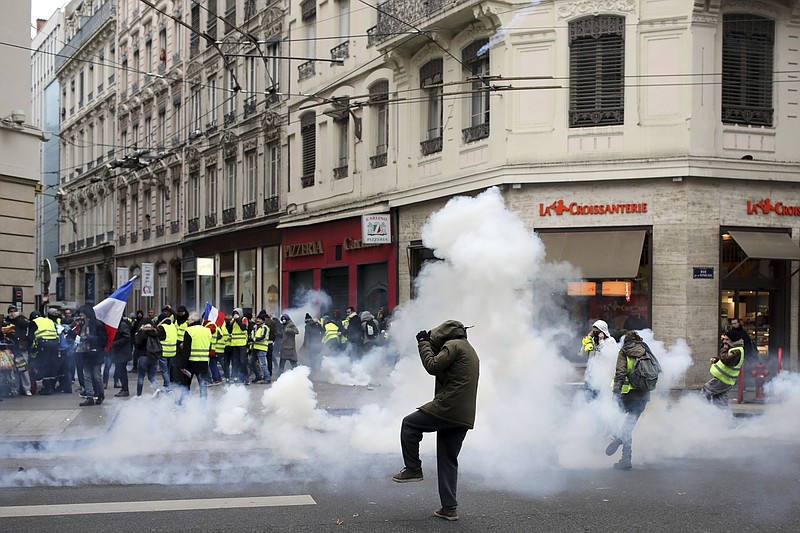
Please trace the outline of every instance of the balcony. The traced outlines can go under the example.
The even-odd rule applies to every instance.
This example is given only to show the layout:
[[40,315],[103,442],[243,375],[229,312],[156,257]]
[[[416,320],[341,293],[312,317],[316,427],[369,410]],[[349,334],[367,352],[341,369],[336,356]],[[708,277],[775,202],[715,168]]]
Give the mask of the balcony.
[[75,252],[76,248],[76,243],[74,242],[70,242],[68,246],[69,252]]
[[126,245],[126,236],[124,235],[120,235],[118,239],[118,242],[120,246],[122,246]]
[[193,219],[189,219],[188,224],[187,232],[190,233],[197,232],[199,229],[199,218],[191,218]]
[[79,239],[77,242],[77,249],[80,250],[84,248],[85,246],[85,239]]
[[137,242],[138,240],[138,232],[131,232],[130,235],[130,243],[132,244]]
[[181,61],[181,57],[179,52],[177,52],[173,54],[172,60],[172,64],[173,66],[177,66],[180,62]]
[[99,96],[104,90],[104,85],[103,83],[99,83],[97,91]]
[[103,157],[101,154],[100,156],[96,158],[95,164],[99,166],[102,163]]
[[108,242],[109,242],[113,241],[114,237],[114,231],[108,231],[106,234],[106,238]]
[[93,92],[89,92],[87,95],[87,103],[90,102],[92,102],[94,98],[94,94]]
[[173,136],[171,141],[172,147],[177,147],[181,142],[180,138],[180,134],[177,134]]
[[279,208],[279,201],[278,196],[272,196],[264,199],[264,206],[263,206],[265,214],[270,214],[278,212]]
[[108,77],[108,85],[110,86],[114,84],[115,82],[115,76],[116,75],[112,74]]
[[127,90],[123,90],[119,92],[119,96],[120,100],[125,100],[127,97]]
[[384,153],[375,155],[370,157],[370,165],[372,169],[376,168],[383,167],[387,165],[387,154],[385,151]]
[[251,202],[243,205],[243,219],[250,219],[256,217],[256,202]]
[[442,150],[443,144],[443,140],[442,136],[428,140],[424,141],[420,143],[422,154],[424,156],[443,151]]
[[772,126],[774,109],[772,108],[749,106],[739,106],[724,104],[722,110],[722,122],[726,124],[748,125],[761,126]]
[[306,175],[301,177],[301,187],[306,188],[314,185],[314,175],[312,174],[310,175]]
[[333,178],[335,179],[339,179],[347,177],[348,173],[348,165],[342,165],[344,166],[335,167],[333,170]]
[[380,4],[380,9],[378,13],[378,21],[376,26],[367,30],[368,36],[368,46],[377,45],[397,35],[409,32],[413,25],[418,27],[451,7],[463,4],[465,0],[428,0],[424,1],[414,0],[387,0]]
[[251,96],[244,100],[244,110],[243,108],[244,119],[250,116],[256,112],[256,96]]
[[217,224],[217,219],[215,211],[214,213],[209,214],[205,216],[205,228],[207,229],[215,227]]
[[98,246],[106,241],[106,233],[102,233],[97,235],[93,238],[95,242]]
[[315,75],[315,61],[308,61],[303,63],[298,66],[298,75],[300,81],[310,78]]
[[179,232],[180,230],[180,222],[178,221],[172,221],[170,225],[170,230],[171,234],[175,234]]
[[143,241],[146,241],[150,239],[151,235],[151,229],[149,228],[145,228],[144,230],[143,228],[142,235]]
[[483,139],[489,137],[490,130],[489,123],[485,122],[462,130],[463,140],[464,143],[468,143]]
[[214,120],[207,124],[206,123],[205,129],[206,135],[212,135],[216,132],[218,128],[217,127],[216,120]]
[[349,41],[346,41],[331,49],[331,60],[343,60],[349,58]]
[[235,110],[229,112],[224,115],[224,127],[226,127],[234,123],[236,119],[236,114]]
[[89,161],[86,163],[87,171],[87,172],[93,169],[95,164],[95,162],[93,161]]
[[139,83],[137,82],[133,82],[131,86],[131,94],[132,96],[138,92],[139,88]]
[[85,244],[86,248],[90,248],[94,246],[95,237],[87,237],[85,240]]
[[165,228],[163,224],[161,224],[156,226],[156,238],[159,238],[164,236],[164,232]]
[[236,212],[236,207],[231,208],[223,210],[222,223],[225,224],[231,223],[235,221],[237,213]]
[[145,74],[144,77],[144,85],[148,85],[153,79],[153,77],[149,74]]

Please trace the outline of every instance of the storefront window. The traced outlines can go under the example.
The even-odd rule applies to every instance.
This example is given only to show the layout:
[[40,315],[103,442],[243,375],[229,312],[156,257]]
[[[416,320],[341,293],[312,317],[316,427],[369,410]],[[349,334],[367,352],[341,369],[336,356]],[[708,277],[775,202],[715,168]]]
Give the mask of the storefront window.
[[265,247],[262,252],[262,289],[263,293],[262,298],[263,306],[270,315],[279,315],[280,307],[280,246],[273,246],[271,247]]
[[234,307],[235,289],[234,262],[234,252],[219,253],[220,283],[220,303],[219,308],[228,315],[231,313]]
[[215,289],[216,291],[215,282],[216,278],[212,275],[210,276],[200,275],[199,277],[200,305],[201,303],[199,311],[203,311],[206,303],[216,304],[215,299]]
[[238,256],[238,291],[239,295],[238,302],[244,313],[252,312],[256,304],[256,249],[247,250],[239,251]]

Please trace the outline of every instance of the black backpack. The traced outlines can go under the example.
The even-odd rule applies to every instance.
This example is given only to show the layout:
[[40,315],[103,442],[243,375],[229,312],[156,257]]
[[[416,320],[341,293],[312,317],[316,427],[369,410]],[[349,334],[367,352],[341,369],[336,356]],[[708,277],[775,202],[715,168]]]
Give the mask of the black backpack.
[[653,391],[656,387],[661,367],[649,348],[645,345],[646,354],[639,358],[634,358],[633,368],[628,374],[628,379],[631,386],[635,389]]
[[372,340],[378,337],[378,330],[377,323],[373,320],[368,320],[365,324],[365,335],[368,340]]

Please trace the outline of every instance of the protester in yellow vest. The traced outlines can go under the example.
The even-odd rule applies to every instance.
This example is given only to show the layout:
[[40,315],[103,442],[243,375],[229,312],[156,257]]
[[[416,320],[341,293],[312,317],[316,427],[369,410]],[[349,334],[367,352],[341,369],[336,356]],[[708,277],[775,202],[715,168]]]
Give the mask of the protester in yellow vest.
[[262,383],[267,384],[271,383],[272,365],[269,336],[270,328],[266,323],[267,315],[266,310],[261,310],[255,320],[255,326],[251,333],[253,366],[256,376],[254,383]]
[[42,379],[42,387],[38,393],[42,395],[54,395],[58,368],[58,336],[54,321],[49,318],[40,316],[38,312],[31,312],[28,330],[28,334],[32,346],[36,347],[37,353],[35,361],[35,374]]
[[181,386],[181,395],[177,403],[181,406],[188,395],[193,377],[197,378],[201,399],[207,398],[207,386],[210,379],[209,370],[209,360],[212,347],[212,334],[209,328],[203,326],[199,315],[194,312],[188,316],[186,331],[183,339],[181,352],[176,355],[174,363],[180,373],[179,382]]
[[218,385],[223,383],[223,378],[229,378],[230,374],[229,364],[230,358],[226,350],[230,339],[230,336],[225,321],[222,325],[216,328],[216,333],[214,336],[214,346],[215,356],[218,365],[221,365],[224,376],[219,374],[219,366],[217,366],[217,373],[212,372],[212,381],[211,385]]
[[243,317],[243,312],[241,308],[235,308],[232,313],[231,320],[228,325],[230,333],[230,354],[232,382],[249,384],[249,375],[247,367],[247,357],[246,350],[248,339],[248,332],[247,319]]
[[712,378],[704,384],[701,393],[709,402],[723,409],[728,409],[728,392],[736,385],[744,360],[744,343],[742,335],[736,329],[731,329],[723,336],[723,344],[718,357],[712,357],[710,371]]
[[170,389],[173,376],[171,374],[171,366],[177,351],[178,331],[175,325],[173,324],[171,315],[162,312],[158,319],[158,336],[162,346],[162,358],[158,360],[159,368],[162,374],[163,384],[165,391]]

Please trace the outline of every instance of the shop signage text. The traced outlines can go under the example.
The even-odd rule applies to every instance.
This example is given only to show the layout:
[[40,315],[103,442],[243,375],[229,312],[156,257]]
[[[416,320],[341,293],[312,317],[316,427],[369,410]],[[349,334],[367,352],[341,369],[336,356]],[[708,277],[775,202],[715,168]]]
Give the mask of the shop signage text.
[[647,212],[647,203],[627,203],[605,204],[581,204],[574,202],[566,204],[562,198],[549,205],[540,203],[540,216],[561,215],[565,213],[573,215],[593,215],[616,214],[639,214]]
[[349,251],[352,250],[356,250],[364,248],[376,247],[381,245],[381,243],[373,244],[369,244],[364,242],[360,239],[354,239],[346,236],[343,243],[344,249]]
[[323,246],[321,241],[313,241],[315,242],[310,242],[287,245],[284,249],[284,258],[290,258],[307,256],[316,255],[324,254]]
[[772,204],[771,199],[767,198],[757,202],[747,201],[747,214],[749,215],[768,214],[772,212],[778,215],[796,216],[800,216],[800,205],[794,206],[786,205],[782,202],[778,202]]

